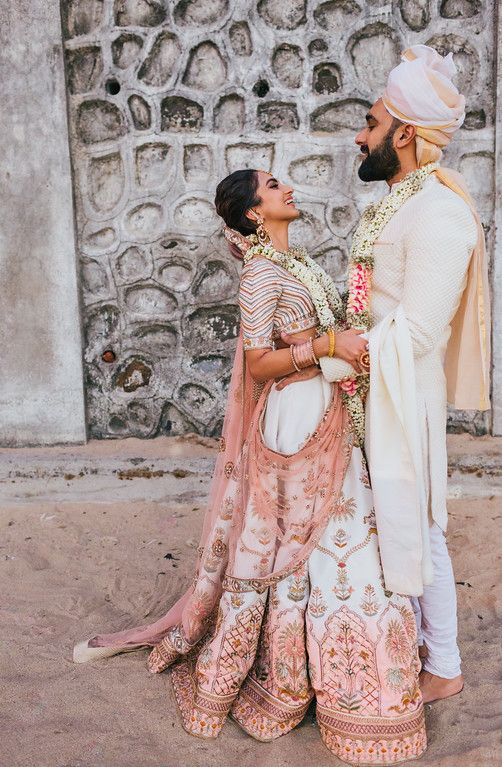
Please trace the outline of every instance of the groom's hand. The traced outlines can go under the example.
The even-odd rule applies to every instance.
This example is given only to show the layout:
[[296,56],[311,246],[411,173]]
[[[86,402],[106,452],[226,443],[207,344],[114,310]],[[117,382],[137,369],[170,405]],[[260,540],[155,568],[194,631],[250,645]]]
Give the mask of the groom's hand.
[[358,374],[365,372],[361,366],[360,361],[361,355],[368,351],[368,341],[360,335],[365,331],[352,328],[336,334],[336,339],[335,356],[351,364]]
[[282,378],[276,380],[276,390],[280,391],[290,384],[300,381],[310,380],[320,375],[321,371],[317,366],[311,366],[300,371],[292,373]]

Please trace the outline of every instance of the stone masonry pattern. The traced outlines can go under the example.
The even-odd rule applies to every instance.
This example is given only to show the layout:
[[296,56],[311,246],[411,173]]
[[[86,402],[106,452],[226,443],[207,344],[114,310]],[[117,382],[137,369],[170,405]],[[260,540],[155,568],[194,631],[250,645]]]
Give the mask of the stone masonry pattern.
[[[305,246],[343,287],[350,237],[364,206],[386,193],[383,185],[362,185],[357,176],[358,161],[353,139],[371,102],[381,93],[387,73],[407,45],[429,42],[443,53],[452,51],[460,72],[458,84],[467,97],[468,115],[444,159],[467,175],[485,225],[489,251],[493,251],[494,131],[493,35],[495,3],[477,0],[395,0],[387,4],[366,0],[260,0],[256,2],[213,0],[62,0],[62,5],[83,316],[88,424],[90,437],[105,438],[196,432],[211,436],[219,435],[238,326],[237,294],[240,264],[229,256],[213,204],[216,183],[235,168],[254,167],[270,171],[293,186],[303,215],[292,227],[292,241]],[[450,417],[451,429],[484,433],[487,420],[480,414],[460,414]]]

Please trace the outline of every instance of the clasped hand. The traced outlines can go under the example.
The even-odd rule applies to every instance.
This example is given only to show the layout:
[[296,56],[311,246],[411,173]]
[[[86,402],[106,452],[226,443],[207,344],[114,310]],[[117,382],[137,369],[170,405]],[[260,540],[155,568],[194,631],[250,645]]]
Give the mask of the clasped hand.
[[[364,372],[360,364],[360,357],[368,348],[368,343],[366,339],[362,337],[364,331],[351,328],[336,334],[336,338],[335,357],[342,359],[351,365],[358,375]],[[276,381],[276,389],[280,391],[290,384],[295,382],[309,380],[322,373],[317,366],[313,366],[301,371],[293,373]],[[289,346],[294,344],[297,345],[304,343],[305,339],[292,334],[281,334],[282,341]],[[329,341],[326,334],[326,347],[325,352],[322,356],[327,356],[329,345]]]

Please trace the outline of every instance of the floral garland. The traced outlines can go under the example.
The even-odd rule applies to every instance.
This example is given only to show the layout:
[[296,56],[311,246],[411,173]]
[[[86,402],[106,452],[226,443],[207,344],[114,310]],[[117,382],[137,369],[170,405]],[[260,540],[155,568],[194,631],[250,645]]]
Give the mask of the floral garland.
[[[380,202],[368,206],[363,213],[361,220],[353,236],[349,259],[348,292],[346,321],[348,327],[368,331],[372,325],[369,309],[374,261],[373,247],[383,229],[404,203],[419,191],[430,174],[439,168],[439,163],[430,163],[410,173],[387,194]],[[369,373],[339,382],[344,399],[353,421],[355,430],[361,444],[364,439],[364,402],[369,386]]]
[[330,327],[337,326],[344,318],[344,306],[339,293],[332,279],[307,253],[304,248],[292,248],[285,252],[275,249],[272,244],[263,245],[257,242],[256,234],[247,238],[254,244],[248,249],[244,256],[244,262],[246,263],[255,256],[261,256],[278,264],[307,287],[312,299],[319,322],[319,332],[325,332]]

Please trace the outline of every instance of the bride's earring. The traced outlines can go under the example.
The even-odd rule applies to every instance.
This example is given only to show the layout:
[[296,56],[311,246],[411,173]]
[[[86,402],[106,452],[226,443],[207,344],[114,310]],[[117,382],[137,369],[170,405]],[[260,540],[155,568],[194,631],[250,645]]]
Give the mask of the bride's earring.
[[256,233],[260,245],[265,246],[269,245],[271,243],[271,239],[267,231],[264,226],[264,219],[260,216],[258,216],[257,221],[257,226]]

